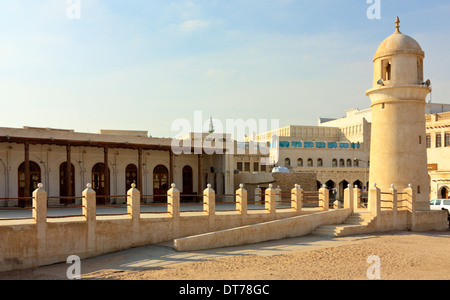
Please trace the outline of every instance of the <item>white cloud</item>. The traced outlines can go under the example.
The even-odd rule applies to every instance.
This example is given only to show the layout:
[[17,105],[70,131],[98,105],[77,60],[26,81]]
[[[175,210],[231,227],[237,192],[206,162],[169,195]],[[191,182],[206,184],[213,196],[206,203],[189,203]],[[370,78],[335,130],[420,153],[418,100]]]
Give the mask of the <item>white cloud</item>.
[[210,22],[199,20],[187,20],[181,24],[181,29],[186,32],[190,32],[197,29],[205,27],[208,27],[210,24]]
[[214,78],[225,79],[230,77],[239,72],[236,70],[225,71],[222,69],[209,69],[205,74],[206,77]]

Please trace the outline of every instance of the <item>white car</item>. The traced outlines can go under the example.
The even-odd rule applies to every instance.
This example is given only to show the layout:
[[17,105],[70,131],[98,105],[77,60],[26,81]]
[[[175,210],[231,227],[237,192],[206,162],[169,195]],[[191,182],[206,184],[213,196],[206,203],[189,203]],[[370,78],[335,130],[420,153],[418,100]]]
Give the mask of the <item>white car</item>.
[[450,199],[435,199],[430,201],[430,206],[431,210],[447,210],[450,216]]

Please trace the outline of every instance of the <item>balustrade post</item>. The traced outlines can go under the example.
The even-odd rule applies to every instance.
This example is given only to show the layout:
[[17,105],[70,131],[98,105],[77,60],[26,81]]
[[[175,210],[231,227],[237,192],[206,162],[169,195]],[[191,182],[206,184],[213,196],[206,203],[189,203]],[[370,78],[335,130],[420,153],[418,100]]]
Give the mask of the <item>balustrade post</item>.
[[32,216],[34,220],[38,226],[44,224],[46,224],[47,218],[47,193],[43,188],[43,184],[39,182],[38,187],[34,192],[33,190],[33,199],[32,201],[33,205]]
[[349,183],[348,188],[344,190],[344,208],[350,208],[353,213],[354,210],[354,200],[355,202],[354,196],[354,192],[352,187]]
[[211,184],[208,184],[206,189],[204,190],[203,195],[203,209],[205,214],[209,216],[209,230],[212,231],[215,229],[215,191],[211,188]]
[[415,231],[416,227],[416,216],[415,201],[414,196],[415,198],[414,191],[412,188],[412,184],[409,184],[408,188],[404,189],[403,192],[404,194],[405,192],[405,199],[407,203],[407,208],[410,213],[411,218],[410,221],[411,219],[410,225],[411,223],[410,229],[411,231]]
[[323,185],[321,189],[319,189],[319,206],[322,207],[323,207],[324,211],[328,211],[329,209],[329,193],[327,187],[326,189],[326,185]]
[[298,214],[301,214],[303,205],[303,189],[301,189],[300,185],[296,184],[295,185],[294,189],[291,190],[291,199],[292,203],[291,204],[292,210]]
[[127,195],[127,213],[130,215],[133,220],[135,220],[139,221],[140,217],[140,199],[141,195],[140,191],[136,188],[136,184],[133,183],[130,190],[128,190]]
[[168,207],[168,212],[172,219],[173,231],[173,237],[174,239],[180,237],[181,233],[180,232],[180,191],[175,187],[177,186],[173,183],[172,182],[171,189],[169,189],[167,193]]
[[380,216],[381,214],[381,190],[376,186],[375,182],[374,185],[369,191],[369,196],[368,205],[372,216]]
[[215,192],[212,188],[211,190],[211,184],[208,184],[206,189],[204,190],[203,195],[203,209],[206,215],[213,216],[215,215]]
[[47,192],[43,188],[43,184],[39,183],[37,189],[33,193],[33,198],[32,203],[33,207],[32,216],[36,224],[37,228],[37,248],[38,256],[44,256],[46,252],[46,240],[47,218]]
[[167,193],[168,199],[168,212],[171,217],[175,220],[179,220],[180,216],[180,191],[177,189],[175,184],[171,184],[171,189],[169,189]]
[[247,194],[247,190],[245,189],[243,184],[240,184],[240,188],[236,191],[237,196],[236,197],[236,209],[241,215],[242,216],[247,216],[248,199]]
[[85,190],[82,193],[82,213],[87,222],[88,231],[87,236],[88,234],[87,241],[87,248],[88,252],[95,251],[96,247],[96,192],[92,188],[92,184],[88,183]]
[[391,193],[392,200],[391,207],[393,214],[393,224],[394,228],[392,229],[396,229],[397,221],[397,215],[398,199],[398,195],[397,190],[394,185],[395,184],[392,184],[390,189],[389,190],[390,195]]
[[82,195],[82,213],[88,223],[95,223],[96,219],[96,192],[92,189],[92,185],[88,182],[87,187],[83,192]]
[[132,220],[132,227],[133,245],[140,245],[140,206],[141,192],[136,188],[136,184],[133,182],[131,189],[127,193],[127,212]]
[[275,216],[276,212],[276,193],[277,193],[276,189],[274,189],[272,184],[270,184],[268,189],[266,189],[265,194],[265,207],[266,213],[268,213],[274,216]]

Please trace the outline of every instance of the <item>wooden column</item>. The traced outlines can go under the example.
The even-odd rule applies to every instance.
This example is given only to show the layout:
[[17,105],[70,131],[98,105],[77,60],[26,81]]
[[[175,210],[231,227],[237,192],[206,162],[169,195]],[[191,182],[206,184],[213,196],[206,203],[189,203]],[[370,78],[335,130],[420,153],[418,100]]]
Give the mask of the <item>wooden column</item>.
[[198,193],[199,195],[202,194],[203,190],[202,185],[202,165],[201,156],[199,153],[198,158]]
[[25,152],[25,184],[24,197],[29,197],[31,196],[31,192],[30,190],[31,186],[30,177],[30,169],[29,150],[29,144],[27,143],[24,144]]
[[141,194],[142,197],[143,191],[143,163],[142,156],[143,152],[142,148],[139,148],[138,151],[138,169],[137,184],[137,188]]
[[[67,162],[66,175],[65,182],[66,180],[66,185],[67,197],[72,197],[72,173],[71,154],[71,147],[69,143],[66,147],[67,157]],[[67,199],[63,202],[67,205],[68,203],[72,203],[72,200],[67,200]]]
[[[108,147],[104,147],[104,159],[105,173],[104,171],[105,177],[105,196],[109,196],[110,194],[110,178],[108,162]],[[105,203],[109,204],[110,199],[105,199]]]
[[174,155],[172,151],[170,149],[169,154],[170,167],[169,174],[169,185],[173,184],[174,182]]

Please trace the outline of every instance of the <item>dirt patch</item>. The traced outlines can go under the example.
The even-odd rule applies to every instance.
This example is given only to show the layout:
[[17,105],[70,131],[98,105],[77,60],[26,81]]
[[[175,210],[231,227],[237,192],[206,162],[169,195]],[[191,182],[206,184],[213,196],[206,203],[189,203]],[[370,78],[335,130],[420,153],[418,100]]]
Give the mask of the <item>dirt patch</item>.
[[[158,270],[129,271],[118,274],[112,274],[108,272],[92,274],[97,278],[137,280],[280,280],[357,280],[368,279],[367,270],[372,265],[367,262],[368,256],[377,255],[380,259],[380,271],[381,279],[392,280],[450,279],[450,233],[442,234],[420,235],[388,235],[362,241],[354,245],[346,245],[323,249],[300,251],[294,251],[288,254],[266,256],[252,255],[237,256],[177,265]],[[90,278],[88,274],[85,278]]]

